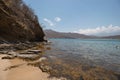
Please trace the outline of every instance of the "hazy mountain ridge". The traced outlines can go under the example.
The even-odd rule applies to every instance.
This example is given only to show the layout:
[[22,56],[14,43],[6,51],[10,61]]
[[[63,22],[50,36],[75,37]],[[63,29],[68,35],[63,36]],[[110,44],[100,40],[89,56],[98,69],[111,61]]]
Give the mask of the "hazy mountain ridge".
[[53,30],[47,29],[45,30],[44,31],[47,38],[76,38],[89,39],[98,38],[111,39],[120,39],[120,35],[110,36],[106,36],[102,37],[98,36],[90,36],[82,34],[75,33],[71,33],[59,32]]
[[47,38],[96,38],[96,36],[90,36],[82,34],[74,33],[70,33],[58,32],[51,30],[44,30],[45,34]]
[[101,38],[103,38],[114,39],[120,39],[120,35],[115,35],[113,36],[106,36]]

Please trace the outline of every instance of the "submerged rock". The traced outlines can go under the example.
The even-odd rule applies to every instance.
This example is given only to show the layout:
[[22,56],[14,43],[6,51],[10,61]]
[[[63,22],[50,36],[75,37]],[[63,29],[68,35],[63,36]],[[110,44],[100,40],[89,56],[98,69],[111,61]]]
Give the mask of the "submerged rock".
[[44,72],[50,72],[50,70],[53,69],[49,66],[42,64],[38,67]]
[[82,76],[80,76],[80,80],[84,80]]
[[46,57],[41,57],[39,60],[40,62],[47,59]]

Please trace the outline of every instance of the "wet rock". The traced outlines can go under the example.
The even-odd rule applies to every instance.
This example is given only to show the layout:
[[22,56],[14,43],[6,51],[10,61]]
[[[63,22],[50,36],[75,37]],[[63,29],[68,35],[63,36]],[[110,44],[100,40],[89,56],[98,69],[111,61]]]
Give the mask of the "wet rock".
[[20,53],[17,54],[17,57],[28,60],[35,60],[40,58],[42,54],[43,53],[39,53],[42,51],[37,50],[33,51],[35,50],[31,51],[33,50],[27,50],[29,51],[24,51]]
[[[9,56],[2,57],[2,59],[12,59],[18,56],[16,55],[19,54],[13,51],[3,51],[3,54],[7,54]],[[2,52],[2,51],[1,50],[1,52]]]
[[26,59],[33,60],[38,58],[39,56],[40,58],[40,55],[32,54],[18,54],[17,57],[24,59]]
[[21,54],[28,54],[26,55],[31,54],[35,55],[33,54],[38,55],[43,52],[40,50],[27,50],[20,53]]
[[80,76],[80,80],[84,80],[82,76]]
[[9,52],[7,51],[0,51],[0,54],[7,54]]
[[22,52],[19,54],[28,54],[26,55],[31,54],[36,54],[33,52],[29,52],[25,51],[27,52]]
[[0,44],[0,51],[5,51],[12,50],[14,48],[9,44]]
[[40,62],[47,59],[46,57],[41,57],[39,60]]
[[7,53],[8,55],[17,56],[18,53],[13,51],[10,51]]
[[30,50],[27,52],[36,53],[37,54],[43,52],[40,50]]
[[8,43],[10,42],[6,41],[0,37],[0,41],[1,39],[0,44]]
[[16,57],[14,56],[4,56],[6,57],[2,57],[2,59],[14,59]]
[[22,43],[15,45],[14,49],[15,48],[17,50],[24,50],[30,48],[31,48],[31,46],[23,43]]
[[36,57],[36,55],[34,54],[17,54],[17,57],[29,58]]
[[38,67],[43,71],[41,72],[50,72],[51,69],[53,69],[49,66],[42,64]]
[[47,50],[51,50],[51,47],[46,47]]
[[118,79],[119,80],[120,80],[120,74],[116,74],[116,75]]

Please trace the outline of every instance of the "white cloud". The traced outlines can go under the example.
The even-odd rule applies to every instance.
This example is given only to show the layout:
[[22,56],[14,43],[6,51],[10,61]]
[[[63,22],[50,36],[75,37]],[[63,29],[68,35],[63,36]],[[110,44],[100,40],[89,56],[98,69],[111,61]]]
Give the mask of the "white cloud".
[[50,20],[46,18],[42,19],[50,25],[48,26],[54,26],[55,24]]
[[60,22],[61,20],[61,18],[59,17],[55,17],[55,19],[53,19],[57,22]]
[[74,31],[81,34],[91,35],[95,35],[104,34],[106,35],[107,34],[112,34],[119,33],[120,35],[120,26],[116,26],[110,25],[106,27],[104,26],[94,28],[90,29],[92,28],[84,29],[79,29],[78,31]]

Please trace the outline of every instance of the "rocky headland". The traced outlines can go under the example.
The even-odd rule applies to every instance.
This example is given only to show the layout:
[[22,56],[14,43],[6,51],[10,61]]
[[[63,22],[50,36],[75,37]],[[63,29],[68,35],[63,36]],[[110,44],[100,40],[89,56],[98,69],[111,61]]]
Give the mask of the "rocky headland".
[[5,42],[17,42],[32,41],[43,41],[44,35],[44,33],[38,21],[38,19],[36,15],[34,13],[31,8],[29,8],[25,3],[24,4],[22,0],[0,0],[0,43]]
[[[0,0],[0,64],[1,62],[0,69],[0,80],[57,80],[61,79],[62,80],[66,80],[63,78],[58,78],[60,79],[54,78],[49,78],[50,75],[48,74],[47,73],[51,68],[49,66],[43,65],[45,64],[41,62],[47,59],[47,58],[43,56],[46,50],[50,50],[50,47],[46,45],[48,45],[47,41],[45,40],[44,39],[45,34],[44,33],[41,26],[40,25],[37,17],[34,13],[32,9],[27,6],[22,0]],[[47,72],[46,73],[42,73],[45,72]]]

